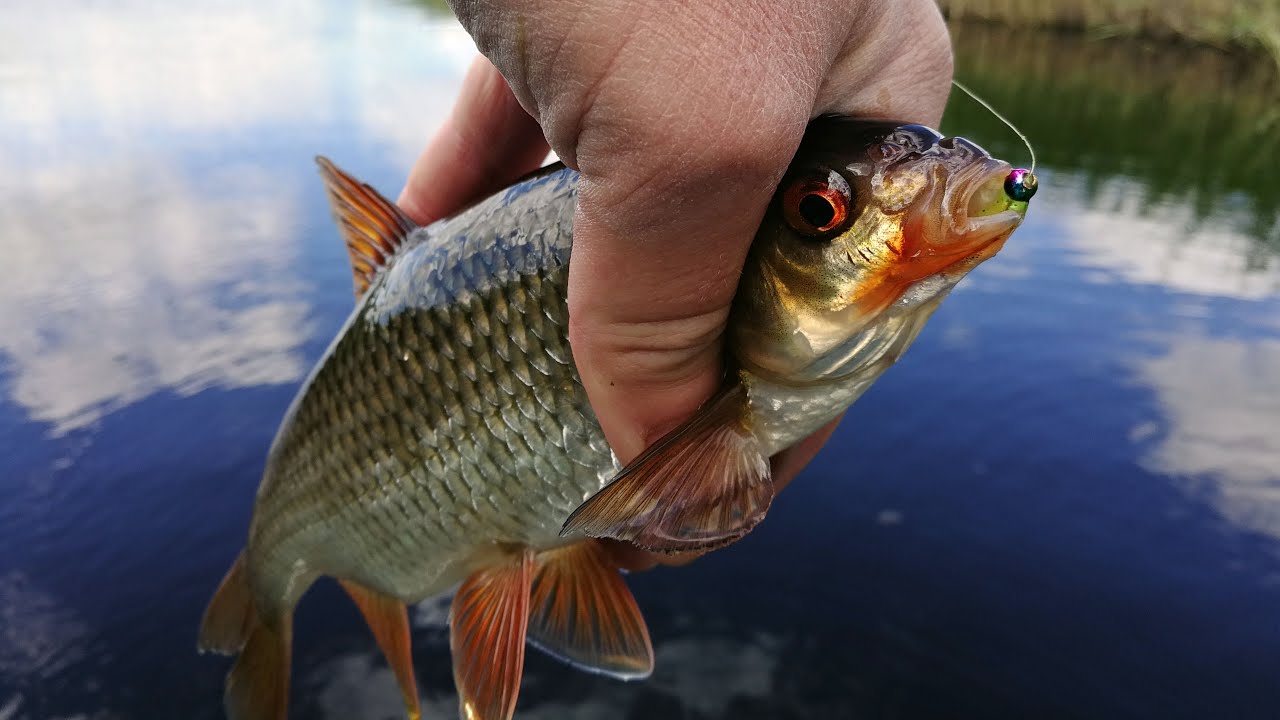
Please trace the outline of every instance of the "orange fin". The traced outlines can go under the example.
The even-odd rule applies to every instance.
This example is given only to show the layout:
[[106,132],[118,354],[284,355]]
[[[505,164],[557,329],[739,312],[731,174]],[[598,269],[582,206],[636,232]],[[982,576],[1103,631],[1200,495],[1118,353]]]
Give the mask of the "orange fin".
[[532,588],[528,640],[549,654],[582,669],[623,679],[639,679],[651,675],[654,659],[650,638],[640,610],[617,568],[612,563],[598,541],[590,540],[538,553]]
[[460,697],[461,717],[465,720],[509,720],[513,715],[523,670],[526,634],[529,620],[529,603],[533,564],[532,553],[522,549],[508,564],[475,572],[463,582],[453,600],[450,613],[450,638],[456,687]]
[[215,592],[203,616],[197,646],[201,652],[215,652],[225,654],[235,654],[243,648],[253,625],[254,615],[253,600],[245,569],[245,557],[242,550]]
[[319,156],[316,160],[323,178],[333,214],[346,244],[351,263],[356,297],[362,296],[376,275],[386,264],[416,225],[399,208],[368,185],[360,182],[336,166],[326,158]]
[[224,694],[224,708],[228,720],[287,720],[291,631],[291,615],[285,615],[277,628],[273,629],[262,623],[255,623],[242,652],[227,678]]
[[649,551],[670,553],[712,549],[738,540],[764,518],[773,496],[769,463],[744,420],[747,416],[747,395],[742,383],[733,383],[707,402],[691,419],[655,443],[605,487],[574,511],[566,522],[560,535],[578,533],[627,541]]
[[421,713],[412,662],[409,621],[406,606],[399,601],[349,581],[339,580],[340,584],[351,597],[361,611],[396,678],[403,697],[410,720],[420,720]]

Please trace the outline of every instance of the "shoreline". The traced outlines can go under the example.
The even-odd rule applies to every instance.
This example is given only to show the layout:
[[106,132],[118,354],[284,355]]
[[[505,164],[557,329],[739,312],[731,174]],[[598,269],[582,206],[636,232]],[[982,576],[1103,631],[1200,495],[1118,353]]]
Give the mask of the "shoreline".
[[1076,33],[1089,38],[1123,38],[1212,48],[1229,54],[1266,57],[1280,66],[1280,6],[1272,5],[1266,0],[1240,0],[1236,3],[1210,0],[1067,0],[1051,4],[1024,0],[938,0],[938,5],[950,25],[978,24],[996,25],[1019,30]]

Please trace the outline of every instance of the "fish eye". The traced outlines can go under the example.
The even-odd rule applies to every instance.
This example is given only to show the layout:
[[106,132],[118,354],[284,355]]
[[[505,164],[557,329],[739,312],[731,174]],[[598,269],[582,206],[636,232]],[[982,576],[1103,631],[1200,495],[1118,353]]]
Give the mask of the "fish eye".
[[848,183],[839,172],[827,171],[790,179],[781,197],[783,215],[790,227],[802,235],[813,237],[826,237],[842,231],[849,221],[852,202],[852,191]]

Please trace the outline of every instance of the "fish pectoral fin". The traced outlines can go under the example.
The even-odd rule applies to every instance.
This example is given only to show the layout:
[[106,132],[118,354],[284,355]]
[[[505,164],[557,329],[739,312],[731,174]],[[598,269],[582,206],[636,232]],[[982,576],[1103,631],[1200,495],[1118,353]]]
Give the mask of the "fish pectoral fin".
[[461,705],[461,717],[467,720],[509,720],[513,715],[522,675],[533,569],[533,553],[526,548],[511,556],[507,563],[475,572],[463,582],[453,600],[450,612],[450,636],[455,682]]
[[350,581],[338,580],[340,584],[359,608],[394,674],[403,697],[409,720],[420,720],[421,714],[412,661],[409,618],[405,604],[397,600]]
[[351,262],[356,299],[362,296],[380,270],[384,268],[408,235],[416,228],[416,224],[393,203],[382,196],[370,186],[359,181],[339,168],[323,156],[316,158],[330,203],[333,215],[345,242]]
[[774,495],[769,463],[745,421],[748,408],[745,386],[735,381],[706,403],[691,419],[655,443],[608,484],[571,514],[560,535],[578,533],[627,541],[649,551],[672,553],[712,549],[738,540],[763,519]]
[[623,679],[639,679],[651,675],[654,661],[652,645],[643,617],[622,576],[597,540],[585,541],[537,553],[533,578],[528,636],[530,643],[557,658],[582,669]]
[[260,622],[255,622],[244,647],[227,678],[224,694],[224,708],[228,720],[286,720],[287,716],[290,665],[291,615],[284,615],[275,628]]
[[197,646],[201,652],[215,652],[225,654],[235,654],[244,647],[253,625],[255,611],[245,568],[245,554],[241,552],[215,592],[203,616]]

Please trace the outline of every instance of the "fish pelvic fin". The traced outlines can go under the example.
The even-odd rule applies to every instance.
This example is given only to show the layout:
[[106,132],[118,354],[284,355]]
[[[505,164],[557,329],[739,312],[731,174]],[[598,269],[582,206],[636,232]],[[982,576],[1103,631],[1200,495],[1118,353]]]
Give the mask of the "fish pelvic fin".
[[741,538],[763,519],[774,495],[769,463],[747,423],[749,406],[746,389],[740,381],[732,382],[704,404],[692,418],[662,438],[626,467],[611,482],[574,511],[563,526],[561,536],[579,533],[592,537],[619,539],[653,552],[676,553],[711,550]]
[[255,621],[256,612],[245,566],[245,555],[243,550],[232,565],[214,594],[204,614],[199,633],[197,646],[200,652],[214,652],[224,654],[235,654],[244,647]]
[[625,680],[647,678],[653,670],[654,658],[649,634],[641,612],[618,569],[596,539],[580,542],[538,553],[536,557],[530,604],[531,608],[528,631],[529,642],[550,655],[581,669]]
[[339,580],[339,584],[345,589],[362,613],[395,676],[404,700],[406,711],[410,720],[421,720],[421,713],[413,668],[410,641],[410,626],[406,607],[404,603],[350,581]]
[[455,683],[460,699],[460,717],[464,720],[510,720],[514,712],[523,670],[526,636],[529,620],[529,602],[534,563],[532,551],[521,549],[511,555],[507,563],[475,572],[463,582],[452,602],[449,621]]
[[330,203],[333,215],[345,242],[351,263],[355,293],[357,300],[363,295],[376,276],[388,263],[408,235],[416,228],[416,224],[393,203],[382,196],[370,186],[359,181],[322,156],[316,158]]
[[224,694],[224,709],[228,720],[286,720],[288,704],[291,632],[292,617],[291,612],[282,616],[273,628],[259,621],[254,624],[245,645],[227,678]]

